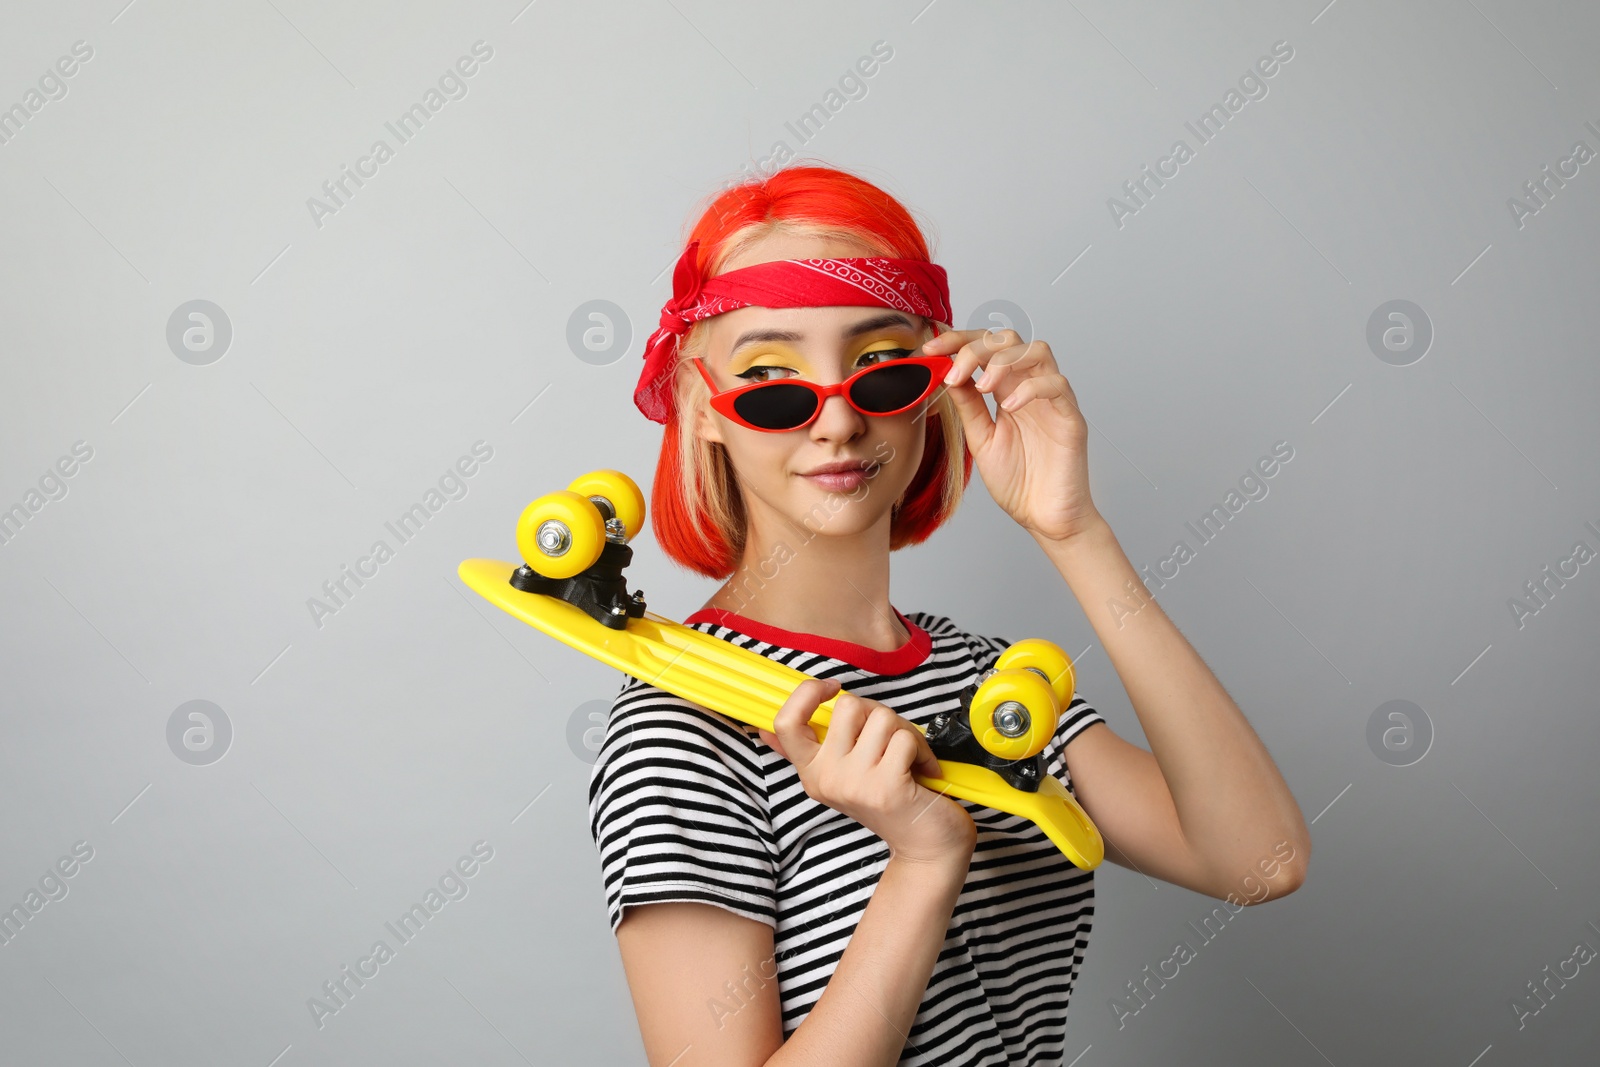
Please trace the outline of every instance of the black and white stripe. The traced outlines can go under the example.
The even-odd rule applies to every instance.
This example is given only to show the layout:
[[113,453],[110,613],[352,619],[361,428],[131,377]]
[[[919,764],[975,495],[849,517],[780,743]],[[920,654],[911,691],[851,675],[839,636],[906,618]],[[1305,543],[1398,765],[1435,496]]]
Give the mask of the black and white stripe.
[[[888,862],[887,845],[860,823],[806,796],[793,765],[761,741],[754,730],[629,676],[613,706],[589,787],[590,828],[599,853],[608,914],[614,932],[630,904],[700,900],[773,926],[784,1036],[799,1027],[825,988]],[[1031,821],[961,800],[980,831],[966,880],[900,1065],[1062,1065],[1068,1005],[1093,923],[1093,873],[1076,868]],[[932,639],[926,660],[902,674],[886,677],[817,653],[776,646],[716,623],[698,622],[693,627],[817,677],[836,678],[852,693],[887,704],[916,724],[958,706],[959,694],[1011,642],[965,633],[944,616],[920,612],[907,615]],[[1070,786],[1062,749],[1078,733],[1104,718],[1076,694],[1045,751],[1048,771]]]

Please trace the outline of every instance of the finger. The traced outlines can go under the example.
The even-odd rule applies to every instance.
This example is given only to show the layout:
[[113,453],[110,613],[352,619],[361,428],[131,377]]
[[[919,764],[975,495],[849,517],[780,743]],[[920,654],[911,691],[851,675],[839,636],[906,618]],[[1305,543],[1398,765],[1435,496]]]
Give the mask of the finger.
[[893,736],[898,730],[899,716],[885,705],[874,704],[869,709],[862,728],[850,753],[851,757],[869,766],[877,764],[882,758]]
[[983,330],[945,330],[937,336],[930,339],[924,343],[923,348],[927,354],[948,354],[957,350],[969,342],[987,331]]
[[882,765],[891,768],[897,773],[910,773],[927,778],[943,778],[943,772],[926,741],[925,736],[913,726],[910,731],[899,731],[890,740],[882,760]]
[[788,756],[782,745],[781,741],[776,735],[758,727],[757,730],[758,735],[764,743],[776,751],[787,760]]
[[[996,355],[1015,346],[1012,342],[1022,342],[1015,330],[984,330],[956,354],[944,379],[952,397],[979,397],[979,387],[971,380],[974,371],[993,362]],[[984,411],[990,410],[984,405]]]
[[948,394],[962,424],[963,432],[969,450],[975,453],[981,452],[987,445],[994,432],[995,420],[984,397],[969,383],[948,387]]
[[1032,400],[1047,400],[1064,415],[1075,416],[1079,413],[1066,378],[1058,374],[1031,377],[1018,382],[1000,402],[1000,406],[1008,412],[1014,412]]
[[997,340],[1002,335],[987,331],[981,331],[952,356],[953,366],[946,376],[945,382],[955,384],[965,384],[970,382],[973,373],[986,363],[992,353],[1010,345],[1010,340]]
[[849,755],[856,743],[868,713],[873,704],[853,694],[841,692],[833,707],[826,734],[822,742],[822,750],[831,758],[837,760]]
[[1024,345],[1011,346],[994,354],[988,362],[983,373],[974,384],[980,391],[993,392],[1005,381],[1017,381],[1031,373],[1054,372],[1055,364],[1047,343],[1035,340]]
[[946,384],[955,385],[968,382],[977,368],[986,362],[992,353],[1021,342],[1020,336],[1013,330],[981,331],[961,331],[960,335],[966,338],[959,350],[952,355],[953,365],[944,380]]
[[930,746],[923,731],[916,729],[916,735],[913,739],[916,745],[918,773],[931,777],[943,777],[943,771],[936,756]]
[[796,687],[775,715],[773,732],[782,746],[781,752],[799,769],[808,766],[821,747],[810,721],[818,705],[838,691],[839,684],[836,680],[808,679]]
[[962,351],[971,354],[974,360],[974,370],[987,370],[997,362],[1003,363],[1015,358],[1012,350],[1025,348],[1025,343],[1015,329],[990,330],[979,338],[970,343]]

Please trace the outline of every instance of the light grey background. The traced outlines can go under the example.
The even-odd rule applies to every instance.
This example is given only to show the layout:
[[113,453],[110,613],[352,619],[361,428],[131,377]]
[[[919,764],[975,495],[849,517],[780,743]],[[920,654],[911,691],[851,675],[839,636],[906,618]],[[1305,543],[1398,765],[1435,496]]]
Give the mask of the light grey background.
[[[587,828],[585,731],[619,676],[493,610],[455,578],[463,557],[514,558],[513,521],[528,500],[593,467],[618,466],[648,485],[660,435],[629,399],[694,204],[786,146],[879,182],[927,220],[963,327],[986,301],[1010,301],[1052,348],[1091,421],[1092,493],[1137,567],[1152,566],[1280,440],[1294,456],[1158,596],[1249,717],[1315,825],[1310,881],[1294,896],[1243,912],[1210,944],[1192,932],[1213,901],[1106,863],[1067,1038],[1074,1064],[1577,1064],[1593,1057],[1600,976],[1588,965],[1520,1029],[1512,1000],[1600,933],[1595,830],[1600,565],[1588,564],[1520,627],[1509,601],[1581,542],[1600,550],[1595,416],[1600,162],[1589,162],[1520,227],[1507,201],[1583,142],[1600,151],[1600,18],[1592,5],[1496,1],[1117,5],[1112,3],[630,4],[110,0],[5,5],[0,33],[0,107],[21,103],[78,40],[94,51],[0,148],[0,507],[29,513],[1,547],[0,906],[18,905],[80,840],[94,853],[0,952],[0,1059],[12,1064],[644,1063]],[[1145,741],[1122,687],[1076,602],[1028,537],[992,504],[975,473],[967,506],[928,543],[894,556],[896,606],[945,612],[976,633],[1053,638],[1079,659],[1079,688],[1126,738]],[[320,1029],[307,1005],[480,840],[494,851],[452,900]],[[1367,345],[1368,317],[1392,299],[1416,303],[1434,331],[1424,358],[1395,367]],[[1368,745],[1368,720],[1392,699],[1417,705],[1433,736],[1421,761],[1394,767]],[[674,569],[646,535],[632,573],[656,610],[681,619],[714,585]],[[233,335],[220,360],[181,360],[167,340],[169,318],[194,299],[222,308]],[[219,707],[233,731],[222,758],[200,766],[169,744],[169,719],[196,699]],[[1294,57],[1205,145],[1186,129],[1282,40]],[[481,39],[494,53],[405,145],[385,129]],[[493,453],[406,545],[385,531],[481,440]],[[1122,1027],[1110,1002],[1182,938],[1198,957]],[[307,602],[382,537],[396,554],[320,626]],[[1107,203],[1182,137],[1195,157],[1119,226]],[[568,322],[595,299],[626,313],[627,350],[574,353]],[[395,155],[319,225],[306,202],[382,137]],[[804,143],[789,126],[842,82],[854,92]],[[54,501],[29,496],[80,440],[91,451]],[[881,40],[893,55],[857,84],[846,76]]]

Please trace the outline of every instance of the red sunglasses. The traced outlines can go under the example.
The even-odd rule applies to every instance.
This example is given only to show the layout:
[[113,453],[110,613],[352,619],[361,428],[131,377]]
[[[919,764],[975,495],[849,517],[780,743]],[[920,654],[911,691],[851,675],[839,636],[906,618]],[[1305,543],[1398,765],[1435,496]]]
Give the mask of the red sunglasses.
[[841,394],[851,407],[865,415],[888,416],[907,411],[934,394],[954,361],[948,355],[904,357],[867,366],[837,384],[823,385],[793,377],[753,383],[720,391],[699,358],[693,360],[711,392],[710,402],[714,410],[743,427],[768,432],[783,432],[807,427],[817,418],[827,397]]

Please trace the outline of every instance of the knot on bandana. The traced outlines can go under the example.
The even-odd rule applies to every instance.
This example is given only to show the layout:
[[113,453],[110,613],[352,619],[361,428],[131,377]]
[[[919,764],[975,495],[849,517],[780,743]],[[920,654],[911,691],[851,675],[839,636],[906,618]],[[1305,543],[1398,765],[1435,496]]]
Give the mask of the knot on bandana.
[[703,280],[695,266],[699,243],[696,239],[688,246],[675,267],[673,284],[674,296],[664,305],[659,323],[661,329],[680,336],[686,333],[693,322],[683,314],[693,308],[700,298],[703,290]]

